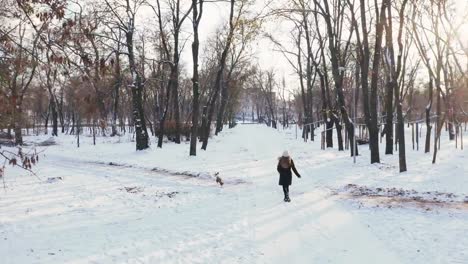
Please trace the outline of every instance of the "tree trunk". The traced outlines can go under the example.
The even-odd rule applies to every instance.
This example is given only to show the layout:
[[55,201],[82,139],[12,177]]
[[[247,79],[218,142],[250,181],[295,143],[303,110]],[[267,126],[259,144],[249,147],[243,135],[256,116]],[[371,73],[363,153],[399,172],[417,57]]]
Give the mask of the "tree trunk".
[[202,16],[203,6],[203,0],[198,0],[200,5],[200,10],[197,7],[197,0],[192,0],[192,11],[193,19],[192,21],[193,25],[194,39],[192,45],[193,72],[192,83],[193,96],[192,109],[192,123],[190,141],[190,156],[196,156],[196,149],[198,133],[199,113],[199,82],[198,63],[199,43],[198,26]]
[[433,81],[432,77],[430,77],[429,88],[429,102],[425,109],[426,119],[426,132],[425,149],[425,153],[429,153],[430,152],[430,148],[431,130],[432,128],[430,120],[430,113],[432,105],[433,99]]
[[126,33],[126,42],[128,51],[129,65],[130,71],[132,78],[132,83],[130,86],[132,94],[132,99],[133,117],[136,136],[136,150],[143,150],[149,148],[148,140],[148,136],[146,128],[146,121],[144,116],[143,105],[143,100],[142,95],[143,85],[141,81],[141,77],[136,67],[133,44],[134,22],[134,17],[129,17],[129,28]]
[[319,76],[320,85],[321,89],[322,109],[322,118],[326,127],[326,147],[329,148],[333,148],[333,122],[331,117],[332,113],[329,109],[329,101],[327,96],[326,91],[328,88],[326,87],[327,83],[326,83],[324,74],[319,70],[316,71]]
[[339,149],[339,151],[343,151],[344,150],[343,143],[342,130],[342,126],[338,118],[333,114],[334,118],[333,118],[335,125],[337,133],[337,138]]
[[[369,134],[369,142],[371,153],[371,163],[380,163],[379,146],[379,140],[378,136],[379,132],[378,127],[377,99],[377,84],[379,73],[379,68],[381,61],[381,54],[383,33],[384,25],[386,17],[385,12],[387,6],[387,2],[383,1],[381,6],[380,13],[380,17],[377,22],[376,27],[376,38],[374,48],[374,53],[372,69],[371,76],[372,76],[371,83],[371,88],[369,101],[370,101],[370,114],[368,126]],[[378,6],[374,8],[378,11]]]
[[436,107],[437,115],[436,119],[437,125],[435,133],[434,147],[432,164],[433,162],[433,165],[436,161],[437,152],[438,148],[438,144],[443,125],[444,125],[446,115],[443,116],[443,119],[441,119],[441,91],[440,82],[437,78],[436,81],[436,92],[437,96]]
[[206,133],[205,133],[204,129],[205,129],[207,125],[207,121],[208,107],[204,105],[202,115],[202,119],[200,135],[200,141],[202,142],[204,141],[204,137]]
[[172,69],[171,73],[172,83],[173,89],[172,87],[173,97],[172,95],[174,112],[175,126],[175,136],[174,141],[176,144],[180,144],[180,132],[181,128],[180,119],[179,95],[178,88],[179,88],[178,81],[179,76],[178,71],[178,63],[176,63],[176,64]]
[[[336,45],[334,30],[332,24],[328,2],[324,0],[324,4],[327,15],[324,16],[327,28],[328,40],[329,38],[328,44],[331,58],[333,79],[334,80],[338,103],[342,118],[344,122],[349,135],[353,133],[354,129],[354,125],[349,117],[348,112],[346,108],[343,90],[343,76],[341,70],[340,62],[338,57],[339,53],[340,46],[334,46]],[[354,148],[350,148],[352,157],[354,154]],[[350,142],[352,145],[353,137],[349,137]],[[342,142],[340,148],[343,149],[343,145]]]
[[63,107],[63,90],[62,88],[60,96],[60,100],[58,108],[58,112],[60,121],[61,129],[62,134],[65,133],[65,121]]
[[[303,108],[305,119],[300,121],[304,121],[307,124],[309,121],[307,117],[309,112],[308,107],[309,107],[308,98],[305,88],[303,74],[303,69],[301,57],[302,57],[301,40],[301,31],[300,33],[297,42],[298,53],[297,54],[297,60],[299,72],[298,74],[299,76],[299,80],[301,92],[301,96]],[[302,137],[305,141],[306,140],[308,133],[308,127],[304,125],[304,128],[302,132]]]
[[120,63],[120,59],[119,52],[116,52],[116,58],[115,65],[116,63],[115,70],[115,75],[113,103],[113,108],[112,127],[112,131],[110,136],[115,136],[118,134],[117,129],[118,109],[119,109],[120,89],[122,78],[121,80]]
[[22,128],[22,110],[20,102],[19,104],[15,102],[13,112],[14,131],[15,135],[15,144],[18,145],[23,145]]
[[[384,129],[384,133],[386,138],[386,143],[385,154],[393,154],[393,102],[393,98],[394,96],[393,91],[394,87],[392,83],[391,84],[392,80],[388,79],[386,86],[385,105],[386,118],[385,119],[386,121]],[[397,101],[394,102],[397,104]]]
[[[399,156],[399,164],[400,172],[402,172],[407,171],[406,158],[406,154],[404,128],[404,119],[402,111],[402,102],[398,100],[397,107],[397,129],[399,137],[398,136]],[[399,90],[397,84],[396,86],[395,97],[399,96]]]
[[76,113],[72,112],[72,123],[71,127],[69,131],[69,134],[72,135],[75,133],[75,114]]
[[[226,82],[225,81],[223,86],[222,84],[221,97],[221,101],[219,110],[217,115],[216,126],[215,135],[222,131],[224,123],[223,120],[225,112],[226,104],[227,106],[229,96],[228,92],[228,83]],[[229,81],[229,78],[227,78],[227,81]]]
[[305,12],[303,12],[303,23],[306,41],[307,51],[306,76],[307,98],[308,107],[307,108],[308,112],[305,112],[306,118],[306,123],[311,123],[310,128],[311,137],[311,141],[314,141],[314,130],[315,130],[313,122],[314,122],[313,113],[313,95],[312,90],[313,86],[312,79],[312,62],[313,56],[311,44],[310,32],[308,27],[309,23]]
[[50,106],[52,117],[52,136],[58,136],[58,115],[56,107],[56,102],[53,97],[53,94],[51,94],[50,102]]
[[166,103],[165,108],[160,120],[159,124],[160,124],[159,128],[158,139],[158,148],[162,148],[164,133],[165,121],[167,117],[168,109],[169,109],[171,93],[172,81],[174,79],[170,78],[166,88]]
[[93,119],[92,128],[93,144],[95,147],[96,143],[96,121],[94,117]]
[[432,163],[435,164],[437,155],[437,149],[438,151],[437,145],[439,141],[441,133],[442,128],[444,124],[446,117],[446,115],[444,114],[440,122],[437,126],[437,131],[435,132],[436,134],[434,145],[434,150]]
[[333,122],[327,120],[330,118],[327,118],[325,122],[326,128],[326,147],[329,148],[333,148]]
[[80,146],[80,141],[81,125],[81,117],[78,113],[77,122],[77,148],[81,147]]
[[[390,0],[387,0],[388,21],[386,24],[386,34],[387,46],[389,54],[389,71],[390,75],[389,78],[388,89],[394,91],[394,100],[396,107],[397,116],[396,135],[398,136],[399,166],[400,172],[404,172],[407,171],[406,158],[404,119],[402,111],[403,98],[401,96],[400,91],[401,87],[399,85],[398,81],[402,68],[402,56],[403,44],[401,39],[402,37],[404,21],[404,11],[406,6],[407,0],[404,0],[400,9],[399,16],[400,22],[399,26],[398,39],[399,52],[397,60],[397,65],[395,65],[395,57],[393,45],[392,8]],[[390,109],[387,105],[387,116]],[[403,67],[403,75],[404,73],[404,65]]]
[[45,129],[44,134],[47,135],[48,133],[48,127],[50,112],[50,105],[49,103],[47,113],[45,117],[45,124],[44,131]]

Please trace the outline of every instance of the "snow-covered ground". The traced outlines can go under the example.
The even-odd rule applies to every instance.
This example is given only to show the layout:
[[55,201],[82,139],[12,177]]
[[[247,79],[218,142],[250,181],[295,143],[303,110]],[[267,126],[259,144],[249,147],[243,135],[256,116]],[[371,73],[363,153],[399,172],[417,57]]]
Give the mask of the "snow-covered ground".
[[[0,263],[412,263],[468,263],[468,207],[464,201],[468,192],[467,150],[455,149],[455,142],[449,142],[444,133],[437,164],[431,165],[432,155],[412,150],[408,142],[407,149],[409,172],[398,174],[398,155],[382,156],[382,164],[369,165],[369,153],[365,146],[360,147],[361,154],[354,165],[348,152],[340,152],[335,149],[320,150],[320,142],[305,142],[295,138],[295,130],[276,130],[260,125],[239,125],[233,129],[224,131],[210,141],[207,152],[199,151],[197,157],[188,157],[188,143],[163,145],[163,149],[157,149],[154,142],[150,150],[136,152],[129,136],[118,138],[99,138],[95,147],[90,137],[81,137],[82,146],[77,150],[75,136],[61,136],[56,140],[58,144],[45,149],[35,170],[42,181],[18,169],[7,167],[6,190],[0,190]],[[345,193],[348,184],[373,188],[400,188],[418,193],[435,192],[453,194],[455,198],[447,198],[448,205],[394,201],[381,202],[370,197],[359,198]],[[276,169],[277,158],[285,148],[290,151],[302,178],[295,178],[291,187],[291,203],[284,203]],[[213,180],[216,172],[226,182],[222,188]],[[26,141],[42,141],[48,137],[26,137]]]

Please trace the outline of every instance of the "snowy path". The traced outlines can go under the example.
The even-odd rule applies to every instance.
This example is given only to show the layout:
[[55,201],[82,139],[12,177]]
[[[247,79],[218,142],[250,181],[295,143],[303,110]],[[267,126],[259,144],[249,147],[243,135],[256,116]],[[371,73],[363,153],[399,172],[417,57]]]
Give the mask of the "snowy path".
[[313,191],[295,198],[296,202],[291,205],[282,206],[259,210],[258,218],[255,222],[256,232],[256,241],[264,257],[261,263],[283,263],[287,262],[294,263],[369,263],[377,259],[383,259],[378,263],[400,263],[396,257],[379,241],[363,225],[341,206],[331,199],[326,199],[327,195],[318,191]]
[[[295,163],[303,165],[298,168],[303,177],[299,179],[295,178],[291,187],[292,202],[286,204],[281,201],[282,197],[281,189],[276,185],[278,176],[275,172],[277,153],[281,153],[283,149],[291,144],[290,138],[276,137],[276,144],[272,144],[271,137],[248,137],[243,147],[248,149],[247,153],[258,153],[252,157],[262,165],[249,168],[247,173],[255,179],[255,194],[253,214],[251,224],[255,233],[255,242],[259,255],[256,263],[365,263],[378,257],[384,259],[379,263],[399,263],[398,259],[391,253],[385,250],[384,246],[349,213],[331,197],[329,191],[323,187],[317,187],[317,179],[313,176],[321,172],[317,161],[324,159],[316,159],[307,163],[300,159]],[[258,149],[263,150],[259,153]]]
[[[32,177],[14,175],[8,179],[9,190],[0,196],[0,256],[6,256],[6,263],[333,263],[467,263],[468,239],[461,234],[468,232],[467,215],[461,212],[429,214],[409,209],[390,210],[369,208],[358,209],[351,204],[331,195],[330,188],[340,187],[348,183],[372,183],[374,170],[360,169],[366,161],[353,168],[347,153],[333,151],[320,151],[318,147],[295,140],[293,135],[258,126],[243,126],[226,132],[211,142],[210,151],[201,154],[195,160],[180,151],[183,146],[168,145],[166,149],[153,151],[176,153],[163,159],[150,152],[137,153],[125,149],[128,145],[117,148],[109,144],[98,145],[99,152],[88,145],[77,151],[66,145],[52,147],[37,169],[42,177],[64,177],[63,181],[48,183],[37,183]],[[282,203],[282,190],[277,184],[276,161],[285,146],[289,147],[303,179],[294,178],[291,188],[292,203]],[[210,180],[158,174],[149,170],[155,166],[172,170],[219,172],[225,180],[236,178],[244,180],[245,184],[218,186]],[[89,163],[110,161],[134,165],[140,168],[129,168]],[[123,187],[137,187],[138,193],[127,193]]]

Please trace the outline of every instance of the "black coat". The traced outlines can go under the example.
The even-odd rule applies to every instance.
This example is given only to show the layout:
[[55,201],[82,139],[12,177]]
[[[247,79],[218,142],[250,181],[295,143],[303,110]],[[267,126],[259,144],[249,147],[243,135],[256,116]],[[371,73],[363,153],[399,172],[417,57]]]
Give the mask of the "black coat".
[[291,185],[292,181],[292,174],[291,169],[292,169],[297,177],[301,177],[299,173],[297,171],[294,164],[293,160],[291,158],[291,166],[288,168],[284,168],[278,163],[277,167],[277,171],[278,171],[280,175],[279,178],[279,185],[287,185],[287,186]]

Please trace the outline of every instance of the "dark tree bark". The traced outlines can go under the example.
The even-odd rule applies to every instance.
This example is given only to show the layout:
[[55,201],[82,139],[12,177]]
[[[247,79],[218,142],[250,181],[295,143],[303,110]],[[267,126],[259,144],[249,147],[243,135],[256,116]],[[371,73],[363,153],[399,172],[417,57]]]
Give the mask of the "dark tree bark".
[[379,67],[381,62],[381,58],[382,42],[384,26],[386,18],[386,10],[388,3],[384,0],[380,8],[380,13],[378,11],[378,6],[375,6],[376,13],[381,15],[376,23],[376,38],[374,48],[374,52],[372,69],[371,76],[371,88],[369,100],[370,102],[370,108],[368,128],[369,132],[369,142],[371,153],[371,163],[379,163],[380,161],[379,149],[378,126],[377,97],[378,84],[379,72]]
[[[298,50],[297,57],[298,70],[299,80],[301,92],[301,96],[303,107],[304,114],[306,117],[308,112],[309,114],[309,108],[308,97],[305,89],[303,71],[303,66],[301,56],[302,58],[302,47],[301,43],[302,43],[301,39],[302,33],[302,29],[301,31],[300,29],[299,34],[297,41],[297,46]],[[303,139],[306,139],[306,136],[308,132],[307,129],[305,126],[302,135]],[[309,122],[306,118],[305,123]]]
[[215,135],[222,131],[222,130],[224,123],[223,121],[226,107],[228,103],[229,95],[229,83],[230,77],[227,77],[225,82],[224,80],[221,90],[221,99],[219,108],[216,120],[216,124]]
[[58,112],[60,123],[62,135],[63,134],[65,133],[65,121],[63,105],[64,105],[64,97],[63,92],[64,94],[64,90],[63,87],[60,91],[60,100],[58,104]]
[[50,104],[48,104],[47,114],[45,116],[44,134],[46,134],[47,136],[48,132],[48,125],[50,113]]
[[[332,74],[335,86],[339,110],[346,127],[348,135],[352,135],[354,132],[354,124],[349,116],[345,103],[343,88],[343,73],[344,61],[350,42],[349,38],[344,50],[341,49],[341,42],[336,41],[338,28],[334,28],[336,22],[332,20],[332,16],[330,11],[328,2],[324,0],[324,8],[315,0],[315,5],[319,7],[323,16],[327,30],[328,42],[332,67]],[[336,18],[343,20],[344,16],[343,6],[339,3],[340,7],[336,11],[338,17]],[[355,148],[350,148],[351,156],[354,156],[354,151],[357,147]],[[351,144],[353,144],[353,137],[348,137]],[[353,30],[352,26],[350,36],[351,37]]]
[[193,72],[192,81],[193,98],[192,107],[192,122],[190,142],[190,151],[189,156],[196,156],[196,149],[198,133],[199,113],[200,108],[199,103],[199,81],[198,64],[199,42],[198,27],[202,17],[203,11],[203,0],[198,0],[199,8],[197,6],[197,0],[192,0],[192,13],[193,17],[192,22],[194,35],[194,39],[192,45]]
[[[379,75],[379,67],[381,63],[381,55],[383,32],[386,16],[387,1],[381,2],[380,11],[378,5],[375,5],[375,12],[377,19],[375,29],[375,36],[374,51],[372,63],[370,91],[369,90],[369,72],[370,60],[369,31],[367,25],[367,18],[366,13],[368,9],[364,0],[360,0],[360,13],[361,29],[359,32],[357,20],[353,11],[352,14],[352,23],[356,31],[359,62],[359,64],[361,71],[361,83],[363,92],[362,97],[364,112],[365,122],[369,132],[369,146],[371,153],[371,163],[380,163],[379,146],[379,140],[378,136],[379,132],[378,123],[377,103],[378,97],[377,95]],[[353,8],[355,7],[349,0],[348,3]],[[360,35],[362,33],[362,41]]]
[[52,93],[51,95],[50,102],[50,106],[52,117],[52,136],[58,136],[58,115],[57,111],[56,102]]
[[122,81],[121,71],[120,66],[120,56],[119,51],[117,51],[115,56],[114,77],[114,81],[113,102],[113,106],[112,127],[112,131],[110,136],[115,136],[118,134],[117,129],[117,122],[119,110],[120,89]]
[[437,126],[436,127],[434,144],[433,157],[432,163],[434,164],[436,161],[439,140],[440,136],[445,120],[446,116],[444,112],[443,118],[441,118],[441,89],[440,85],[436,82],[436,95],[437,93],[436,102],[436,111],[437,115],[436,118],[436,122]]
[[135,129],[136,141],[136,150],[143,150],[149,148],[148,136],[146,126],[146,121],[143,108],[143,100],[142,96],[143,90],[143,86],[142,79],[139,72],[138,72],[135,60],[134,47],[134,43],[135,17],[135,13],[131,9],[129,2],[127,0],[127,8],[128,22],[126,26],[126,42],[128,53],[129,65],[130,71],[132,78],[132,82],[130,85],[132,96],[133,120]]
[[[319,76],[321,90],[322,102],[322,113],[326,128],[326,148],[333,148],[333,124],[336,123],[336,115],[332,112],[331,108],[332,108],[330,99],[329,90],[330,90],[329,85],[328,79],[327,66],[324,53],[324,47],[322,42],[320,50],[321,55],[321,63],[323,66],[323,72],[319,67],[319,65],[315,65],[317,72]],[[319,36],[319,39],[322,39],[320,32],[318,32]],[[337,134],[339,128],[337,126]],[[339,149],[342,145],[339,144]]]
[[[180,0],[170,3],[171,17],[172,27],[171,31],[173,35],[174,44],[172,54],[168,43],[168,39],[163,28],[163,15],[161,12],[160,0],[156,0],[157,8],[152,7],[158,19],[158,21],[163,51],[167,60],[172,60],[168,63],[170,66],[170,73],[168,83],[168,89],[170,89],[172,97],[171,96],[175,123],[175,133],[174,142],[179,145],[181,141],[181,130],[179,88],[179,74],[180,48],[179,39],[182,25],[186,18],[187,18],[193,7],[192,5],[187,12],[182,14],[180,8]],[[160,126],[160,135],[158,143],[158,147],[162,147],[162,138],[164,134],[164,123],[166,116],[166,110],[161,121]]]
[[429,153],[430,152],[430,148],[431,130],[432,129],[431,122],[430,111],[431,111],[433,100],[433,81],[432,77],[430,77],[429,86],[429,102],[425,109],[426,125],[426,130],[425,149],[425,153]]
[[50,59],[51,56],[50,51],[51,53],[50,46],[49,46],[46,53],[47,61],[48,63],[46,71],[46,85],[49,95],[49,102],[51,114],[52,122],[52,136],[58,136],[58,119],[57,104],[56,97],[53,90],[57,76],[57,72],[52,69],[52,65],[53,63]]
[[23,113],[21,104],[17,104],[17,102],[14,107],[15,108],[12,112],[12,116],[14,121],[14,130],[13,128],[15,135],[15,144],[18,145],[23,145],[22,126]]
[[385,154],[393,154],[393,101],[394,93],[393,89],[395,88],[393,84],[393,80],[389,78],[385,86],[385,113],[386,115],[385,120],[385,124],[383,134],[384,132],[386,140],[385,149]]
[[[447,47],[447,41],[441,39],[439,34],[440,20],[443,14],[439,13],[443,10],[441,7],[439,2],[431,2],[428,12],[430,16],[428,25],[430,29],[426,27],[422,27],[421,31],[417,30],[421,25],[417,24],[416,20],[419,10],[415,7],[413,8],[412,19],[413,38],[415,41],[420,56],[428,71],[430,79],[429,86],[429,103],[426,107],[426,120],[427,132],[426,137],[425,152],[430,152],[430,135],[431,131],[430,124],[430,114],[433,98],[433,87],[435,83],[437,102],[437,109],[436,124],[435,139],[434,146],[437,147],[439,126],[444,123],[440,121],[441,116],[440,105],[441,81],[441,74],[444,58],[444,51]],[[423,44],[423,39],[428,40],[428,32],[433,35],[435,41],[427,46]],[[428,50],[434,55],[434,58],[429,58],[427,54]],[[434,155],[433,162],[435,162],[436,153]],[[424,38],[420,37],[421,33]],[[438,151],[434,148],[434,152]]]
[[[386,0],[387,4],[388,19],[385,24],[386,28],[386,41],[389,61],[387,61],[389,68],[389,84],[388,82],[389,90],[394,90],[394,99],[397,115],[397,123],[396,128],[398,137],[399,157],[399,168],[401,173],[407,170],[406,161],[406,155],[404,127],[404,120],[402,110],[403,99],[400,93],[400,87],[398,83],[398,79],[402,71],[402,56],[403,48],[402,37],[404,21],[404,13],[407,1],[405,0],[402,3],[399,14],[399,23],[398,40],[399,53],[397,58],[397,62],[395,65],[395,57],[393,45],[392,11],[390,0]],[[393,127],[393,117],[392,119],[392,123],[386,123]],[[392,151],[393,153],[393,145],[390,143]],[[385,133],[389,133],[388,129]],[[387,154],[393,154],[392,152]]]
[[[320,55],[322,68],[321,70],[319,64],[315,64],[316,70],[319,76],[322,98],[322,103],[323,119],[325,123],[326,127],[326,148],[333,148],[333,124],[336,123],[337,116],[332,110],[332,103],[330,97],[330,88],[328,76],[328,72],[327,61],[325,58],[325,54],[324,50],[325,46],[320,30],[317,29],[317,32],[320,43]],[[341,138],[341,128],[336,127],[337,133],[338,138]],[[314,15],[315,23],[318,23],[317,14]],[[340,150],[344,149],[343,148],[343,144],[338,144]]]
[[168,84],[166,87],[166,103],[165,108],[162,115],[159,123],[160,123],[158,132],[158,148],[162,148],[163,141],[164,135],[164,128],[165,122],[167,115],[169,107],[170,101],[171,89],[171,85]]
[[[302,20],[306,42],[307,53],[306,68],[306,80],[307,94],[308,112],[305,112],[306,118],[306,123],[314,123],[313,112],[313,95],[312,90],[313,86],[312,75],[312,64],[314,60],[314,56],[312,51],[310,31],[309,26],[308,15],[304,10],[302,13]],[[310,124],[311,141],[314,141],[314,124]],[[305,10],[305,6],[304,5],[301,7]]]
[[172,95],[173,103],[174,114],[175,124],[175,135],[174,142],[179,145],[181,141],[180,138],[181,125],[180,118],[179,93],[179,60],[178,37],[179,39],[178,34],[175,34],[175,39],[176,39],[175,43],[174,60],[174,65],[171,70],[170,78],[174,81],[172,81],[173,89],[172,87],[173,97]]

